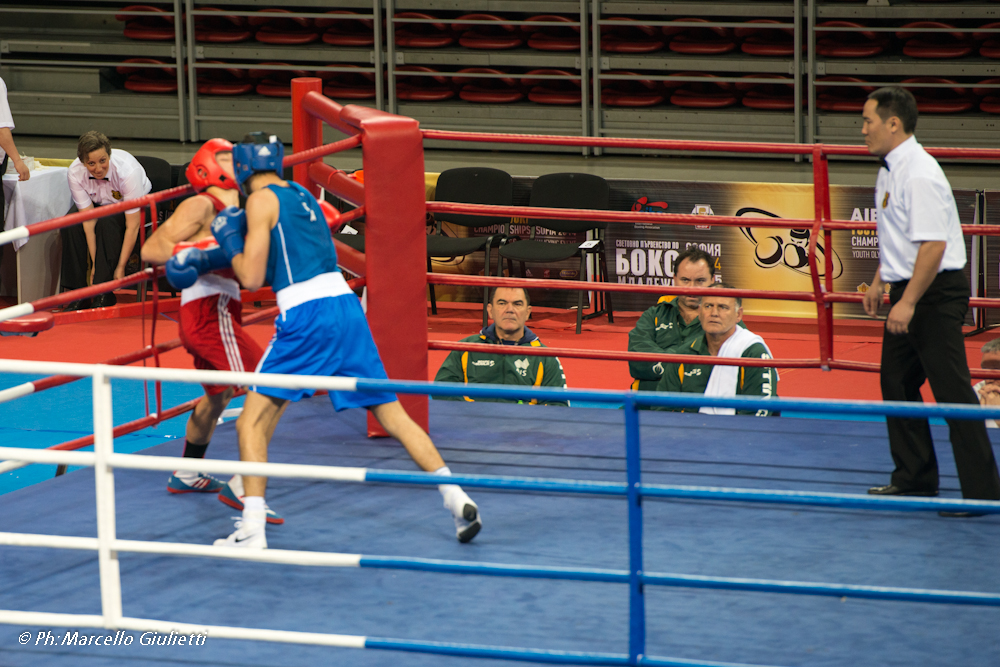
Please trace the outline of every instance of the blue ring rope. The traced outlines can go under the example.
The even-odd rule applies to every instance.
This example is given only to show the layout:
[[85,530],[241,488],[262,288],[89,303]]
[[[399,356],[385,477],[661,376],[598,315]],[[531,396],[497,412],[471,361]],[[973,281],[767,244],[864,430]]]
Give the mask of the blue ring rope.
[[1000,419],[1000,407],[954,404],[929,404],[904,402],[796,399],[792,398],[709,397],[703,395],[659,392],[609,391],[451,383],[358,379],[357,390],[367,392],[389,391],[393,392],[439,396],[482,398],[503,398],[513,400],[563,401],[572,400],[608,403],[623,403],[628,396],[638,406],[696,408],[703,406],[729,408],[740,410],[767,410],[835,414],[880,415],[913,418],[937,417],[973,420]]
[[398,639],[367,637],[365,641],[365,648],[383,649],[432,654],[481,658],[494,658],[555,664],[588,665],[629,665],[628,656],[624,654],[580,652],[539,649],[527,649],[441,642],[404,640]]
[[629,656],[624,654],[579,652],[538,649],[526,649],[442,642],[420,641],[371,637],[365,639],[365,648],[403,651],[430,654],[482,658],[493,658],[509,660],[537,662],[553,664],[624,666],[634,664],[661,667],[768,667],[761,665],[751,665],[739,663],[663,658],[640,655],[635,663],[629,661]]
[[[1000,594],[959,591],[774,580],[764,579],[720,577],[651,572],[639,572],[638,576],[642,584],[672,587],[843,597],[896,601],[1000,607]],[[387,569],[473,575],[614,583],[630,583],[630,571],[593,568],[573,568],[554,566],[534,566],[402,557],[374,556],[361,556],[359,564],[360,568]]]
[[[967,511],[988,514],[1000,514],[1000,501],[861,495],[851,494],[734,488],[639,484],[637,488],[640,497],[765,503],[769,504],[818,506],[891,511]],[[483,475],[451,475],[449,482],[473,488],[526,491],[557,492],[572,494],[624,497],[628,495],[628,485],[623,483],[562,479],[511,477]],[[364,481],[424,485],[438,485],[442,483],[442,477],[428,473],[367,469]]]

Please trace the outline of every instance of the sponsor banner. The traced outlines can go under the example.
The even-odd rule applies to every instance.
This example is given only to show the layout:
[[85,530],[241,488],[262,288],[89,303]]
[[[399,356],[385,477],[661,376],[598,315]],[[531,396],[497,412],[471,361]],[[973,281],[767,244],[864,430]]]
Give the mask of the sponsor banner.
[[[608,229],[608,271],[613,280],[623,284],[673,285],[673,258],[692,244],[716,257],[716,278],[739,288],[779,291],[813,291],[807,258],[811,229],[780,229],[752,226],[754,218],[812,218],[814,210],[812,185],[791,184],[635,181],[615,180],[611,188],[620,208],[707,216],[704,226],[641,223],[631,224],[612,223]],[[817,242],[817,259],[821,273],[830,265],[835,291],[866,292],[879,263],[878,239],[875,230],[833,231],[831,248],[822,237]],[[834,219],[874,223],[877,216],[873,187],[831,186],[831,212]],[[816,305],[806,302],[747,299],[744,306],[748,312],[758,315],[816,317]],[[655,303],[657,296],[636,294],[615,296],[615,308],[623,310],[643,310]],[[963,223],[971,224],[975,215],[975,190],[954,191]],[[746,227],[721,227],[710,224],[712,215],[740,216],[748,220]],[[836,304],[836,317],[865,317],[860,304]]]
[[[675,257],[686,248],[695,245],[716,258],[716,278],[739,288],[779,291],[812,292],[807,250],[812,230],[754,227],[754,218],[811,218],[815,215],[812,184],[700,182],[610,179],[610,210],[692,214],[705,216],[703,225],[638,223],[608,223],[605,240],[607,274],[611,283],[672,286]],[[821,273],[829,263],[836,292],[866,292],[879,264],[878,238],[874,230],[833,231],[831,248],[823,237],[817,240],[817,259]],[[831,186],[831,212],[834,219],[872,223],[878,218],[873,186]],[[559,262],[525,265],[523,275],[518,263],[502,266],[503,275],[553,279],[578,280],[580,269],[579,257]],[[816,317],[816,305],[806,302],[748,299],[743,306],[754,315]],[[484,275],[483,252],[464,258],[434,258],[434,272]],[[988,294],[1000,296],[1000,239],[992,239],[987,256]],[[575,292],[531,290],[532,304],[566,308],[576,304]],[[615,310],[641,312],[655,303],[658,296],[642,294],[614,294]],[[481,301],[483,292],[479,288],[436,286],[437,297],[443,301]],[[962,224],[973,224],[976,212],[976,190],[954,190]],[[483,236],[503,233],[506,225],[474,230],[444,222],[443,231],[452,237]],[[582,243],[586,235],[556,233],[535,225],[535,239],[558,243]],[[514,205],[528,206],[532,178],[514,177]],[[711,224],[713,215],[746,217],[746,227],[722,227]],[[835,317],[865,317],[860,303],[835,305]],[[531,235],[529,220],[513,219],[511,233],[525,239]],[[994,224],[1000,224],[1000,192],[986,193],[993,202]],[[496,275],[498,254],[492,249],[490,275]],[[967,239],[967,252],[971,259],[971,239]],[[968,277],[972,262],[965,269]]]

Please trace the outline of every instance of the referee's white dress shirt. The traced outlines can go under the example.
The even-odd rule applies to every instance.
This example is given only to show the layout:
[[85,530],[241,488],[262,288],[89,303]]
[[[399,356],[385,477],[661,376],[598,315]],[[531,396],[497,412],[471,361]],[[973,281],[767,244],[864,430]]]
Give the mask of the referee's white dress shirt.
[[912,278],[917,253],[922,242],[944,240],[947,244],[939,271],[963,269],[966,263],[966,250],[958,213],[951,187],[942,169],[933,157],[912,136],[885,156],[886,167],[881,167],[878,174],[875,199],[880,257],[880,272],[882,280],[890,283]]
[[[92,179],[85,165],[78,158],[73,161],[68,170],[69,187],[75,204],[81,210],[94,204],[101,205],[113,204],[129,199],[137,198],[149,193],[152,186],[144,170],[137,160],[128,152],[118,149],[112,149],[109,168],[104,179]],[[125,211],[126,214],[138,212],[139,207]]]

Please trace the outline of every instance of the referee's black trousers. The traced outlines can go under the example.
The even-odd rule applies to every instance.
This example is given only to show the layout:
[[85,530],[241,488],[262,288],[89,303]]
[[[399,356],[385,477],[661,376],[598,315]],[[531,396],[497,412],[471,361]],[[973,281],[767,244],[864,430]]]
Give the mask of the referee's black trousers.
[[[94,261],[94,273],[92,283],[97,284],[112,280],[119,261],[126,229],[124,212],[98,218],[95,229],[96,243],[96,255]],[[62,242],[61,285],[63,291],[86,287],[89,262],[89,252],[83,226],[79,224],[60,230]],[[77,211],[75,205],[69,212]],[[94,208],[99,211],[99,207]]]
[[[966,356],[962,326],[969,304],[969,287],[963,271],[957,270],[940,272],[916,306],[907,334],[897,335],[884,331],[881,364],[881,387],[883,400],[921,402],[920,386],[928,379],[936,402],[944,403],[980,404],[973,388]],[[903,490],[938,491],[938,468],[928,420],[888,417],[887,422],[891,453],[896,466],[890,481]],[[950,437],[963,496],[978,499],[1000,499],[1000,479],[984,420],[949,420]],[[906,281],[891,284],[890,300],[893,306],[902,297]]]

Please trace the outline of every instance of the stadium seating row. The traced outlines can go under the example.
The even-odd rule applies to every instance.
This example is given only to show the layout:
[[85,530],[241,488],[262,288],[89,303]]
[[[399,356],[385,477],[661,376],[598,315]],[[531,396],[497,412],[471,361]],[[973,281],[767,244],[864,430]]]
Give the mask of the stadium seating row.
[[[401,101],[436,102],[456,98],[473,103],[504,104],[525,100],[546,105],[581,105],[580,80],[567,70],[539,69],[516,75],[493,68],[466,68],[454,73],[441,72],[425,66],[404,65],[397,67],[396,96]],[[715,75],[698,72],[675,73],[678,78],[698,78],[704,81],[652,80],[634,72],[612,71],[604,75],[633,77],[628,79],[603,79],[601,105],[617,107],[650,107],[666,103],[687,108],[723,108],[739,104],[749,108],[765,110],[792,110],[795,104],[791,77],[772,74],[746,74],[745,79],[772,79],[775,83],[717,81]],[[199,95],[240,95],[254,92],[268,97],[290,97],[290,82],[293,77],[315,75],[324,80],[324,94],[339,100],[375,99],[375,74],[367,71],[340,72],[282,69],[223,67],[198,69],[197,88]],[[980,86],[1000,84],[1000,78],[986,79],[972,89],[940,76],[905,79],[903,83],[936,85],[913,88],[921,113],[959,113],[975,109],[1000,114],[1000,90]],[[860,112],[867,95],[877,87],[857,77],[830,76],[818,78],[817,108],[827,111]],[[130,65],[117,67],[119,73],[126,76],[125,89],[147,93],[176,93],[177,85],[176,70],[165,62],[148,58],[129,59]],[[285,63],[260,63],[260,65],[292,67]],[[217,60],[200,63],[226,65]]]
[[[506,22],[514,19],[486,13],[465,14],[449,21],[423,12],[403,12],[395,14],[395,45],[402,48],[442,48],[457,45],[468,49],[501,50],[525,46],[542,51],[574,51],[580,49],[580,27],[571,17],[550,14],[531,16],[518,26]],[[736,28],[701,25],[712,22],[704,18],[675,19],[692,25],[649,26],[639,19],[609,16],[601,27],[601,50],[610,53],[652,53],[666,49],[681,54],[716,55],[739,51],[750,55],[780,57],[794,54],[793,29],[768,27],[781,22],[771,19],[753,19]],[[902,54],[915,58],[950,59],[976,54],[989,58],[1000,58],[1000,33],[982,32],[1000,28],[1000,23],[988,23],[968,32],[946,23],[930,21],[910,22],[891,32],[872,31],[870,26],[851,21],[836,20],[817,23],[816,51],[819,56],[834,58],[872,57],[892,50],[894,36]],[[233,43],[254,40],[267,44],[302,45],[320,41],[334,46],[365,47],[374,45],[374,21],[349,10],[326,11],[329,18],[314,19],[292,16],[288,9],[263,8],[258,16],[232,16],[217,8],[198,8],[216,15],[196,15],[194,21],[196,42]],[[154,5],[130,5],[124,11],[149,11],[146,15],[120,14],[117,18],[125,23],[124,36],[139,40],[174,40],[174,16]]]

